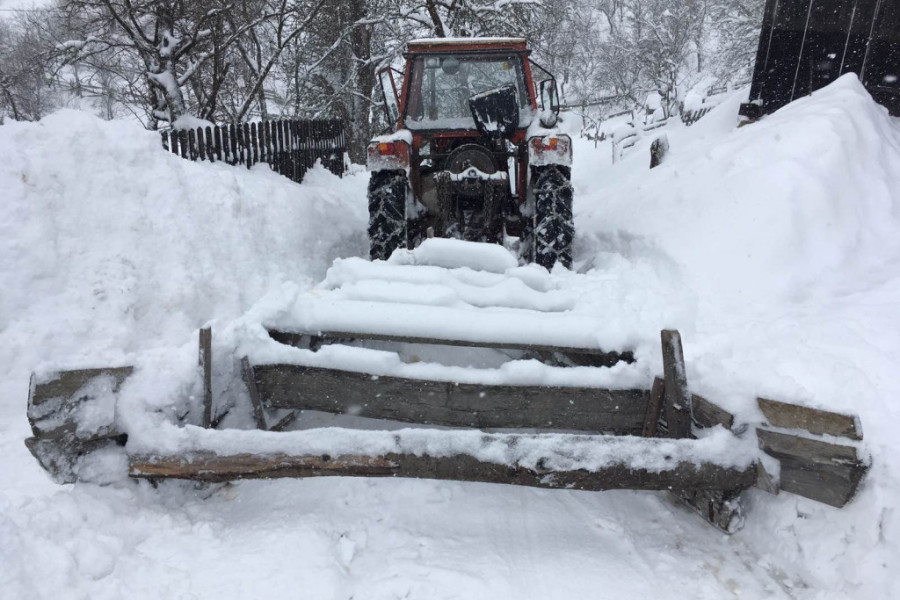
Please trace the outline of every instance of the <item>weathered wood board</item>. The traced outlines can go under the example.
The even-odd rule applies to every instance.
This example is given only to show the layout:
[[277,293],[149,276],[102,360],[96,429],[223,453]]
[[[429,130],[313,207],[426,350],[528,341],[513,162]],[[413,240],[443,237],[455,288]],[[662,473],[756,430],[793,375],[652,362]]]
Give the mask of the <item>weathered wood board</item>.
[[337,343],[353,340],[385,341],[403,343],[470,347],[475,348],[488,348],[502,350],[517,350],[548,354],[557,353],[569,358],[576,364],[588,366],[611,366],[621,361],[632,363],[635,361],[632,351],[606,351],[595,348],[571,347],[505,342],[484,342],[445,338],[403,336],[384,333],[360,333],[329,331],[321,332],[290,332],[269,330],[270,337],[280,343],[293,346],[317,348],[320,344]]
[[868,465],[860,458],[856,447],[829,443],[824,441],[757,428],[760,449],[781,462],[780,488],[785,491],[806,497],[836,507],[842,507],[852,499],[862,478],[868,469]]
[[[34,436],[45,438],[58,438],[74,436],[84,440],[118,434],[113,430],[115,405],[109,396],[115,394],[134,368],[128,366],[122,367],[85,369],[61,371],[51,378],[39,380],[35,375],[31,376],[27,414]],[[79,421],[81,411],[86,405],[100,402],[106,403],[107,423],[98,423],[88,432]],[[98,421],[98,410],[92,406],[92,421]]]
[[207,327],[199,330],[199,365],[202,371],[203,387],[203,405],[202,426],[208,429],[211,425],[213,420],[212,375],[212,335],[211,328]]
[[769,424],[774,427],[790,429],[802,429],[814,434],[824,434],[848,438],[854,440],[862,440],[862,432],[858,420],[855,416],[837,413],[758,397],[758,404]]
[[665,391],[664,386],[664,381],[661,377],[656,377],[652,385],[642,433],[643,437],[656,437],[658,429],[658,423],[661,415],[664,396]]
[[267,430],[268,428],[265,412],[257,384],[257,380],[254,374],[254,370],[246,356],[241,359],[241,372],[242,378],[247,388],[250,399],[257,428],[263,430]]
[[291,477],[338,476],[396,477],[499,483],[548,488],[558,488],[596,491],[618,489],[657,490],[685,489],[696,490],[737,489],[749,487],[756,478],[755,465],[740,470],[707,463],[698,467],[690,462],[675,463],[668,469],[654,473],[617,464],[594,471],[577,470],[567,471],[540,471],[481,461],[471,456],[461,454],[447,457],[407,454],[387,454],[380,456],[344,455],[335,457],[285,454],[261,455],[244,454],[225,456],[208,453],[196,453],[188,456],[156,456],[140,455],[130,457],[130,476],[141,478],[175,478],[205,481]]
[[437,425],[482,428],[538,428],[640,435],[647,410],[648,394],[646,390],[611,390],[586,388],[478,385],[400,378],[321,368],[279,364],[253,366],[255,384],[263,403],[269,407],[320,411],[389,420]]
[[704,428],[708,428],[720,425],[730,430],[734,427],[734,415],[711,402],[705,398],[696,394],[692,394],[692,414],[694,422],[699,426]]
[[666,419],[669,437],[684,438],[691,436],[692,411],[691,396],[688,388],[681,340],[679,332],[674,330],[662,330],[661,335],[664,375]]
[[133,370],[131,366],[124,367],[87,369],[62,371],[47,379],[40,379],[32,374],[29,394],[27,414],[34,436],[25,440],[25,445],[43,468],[59,483],[72,483],[79,479],[80,464],[85,457],[105,448],[124,445],[125,436],[115,429],[116,393]]

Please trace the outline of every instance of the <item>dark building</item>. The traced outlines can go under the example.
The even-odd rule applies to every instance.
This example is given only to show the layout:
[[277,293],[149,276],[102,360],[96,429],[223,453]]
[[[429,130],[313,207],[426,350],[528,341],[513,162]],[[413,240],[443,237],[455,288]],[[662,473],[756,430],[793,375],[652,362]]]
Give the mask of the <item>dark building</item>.
[[753,119],[771,113],[792,101],[823,87],[845,73],[854,72],[876,101],[887,107],[892,115],[900,117],[900,0],[767,0],[748,104],[741,105],[740,114]]

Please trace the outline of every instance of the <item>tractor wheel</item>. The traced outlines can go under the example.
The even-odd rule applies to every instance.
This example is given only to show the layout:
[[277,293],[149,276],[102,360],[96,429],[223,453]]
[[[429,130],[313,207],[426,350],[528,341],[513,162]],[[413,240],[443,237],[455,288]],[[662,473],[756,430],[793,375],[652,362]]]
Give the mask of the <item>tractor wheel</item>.
[[368,199],[369,215],[368,234],[370,245],[370,256],[372,260],[389,258],[395,249],[407,246],[406,200],[407,194],[407,176],[403,170],[388,170],[371,172],[368,190]]
[[533,234],[534,242],[534,262],[550,270],[557,261],[567,268],[571,268],[574,228],[572,204],[573,200],[573,189],[570,182],[570,167],[556,165],[533,167],[532,175],[535,217]]

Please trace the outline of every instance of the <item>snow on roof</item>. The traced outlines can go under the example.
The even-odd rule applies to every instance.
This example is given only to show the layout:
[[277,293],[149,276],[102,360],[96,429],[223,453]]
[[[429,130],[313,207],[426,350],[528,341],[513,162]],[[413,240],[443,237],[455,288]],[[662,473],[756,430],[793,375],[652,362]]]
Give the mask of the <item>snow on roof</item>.
[[462,37],[450,38],[446,37],[444,38],[423,38],[410,41],[408,45],[448,45],[498,43],[510,44],[519,43],[526,43],[526,39],[517,37]]

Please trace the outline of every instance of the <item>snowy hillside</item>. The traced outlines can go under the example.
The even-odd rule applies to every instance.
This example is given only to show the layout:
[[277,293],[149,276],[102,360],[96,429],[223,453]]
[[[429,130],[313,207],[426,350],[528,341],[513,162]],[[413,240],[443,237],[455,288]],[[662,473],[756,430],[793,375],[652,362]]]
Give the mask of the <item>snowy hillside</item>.
[[136,362],[159,365],[160,391],[174,386],[181,374],[175,365],[196,360],[196,329],[209,322],[227,332],[251,310],[284,306],[320,281],[334,258],[365,255],[366,174],[338,178],[318,168],[299,186],[266,170],[191,163],[160,151],[158,137],[131,125],[103,122],[80,112],[60,112],[36,124],[0,125],[0,508],[0,588],[8,598],[623,598],[887,598],[900,596],[891,572],[900,565],[900,522],[893,506],[900,491],[900,476],[890,466],[900,452],[892,427],[898,418],[900,337],[900,126],[872,101],[854,78],[847,77],[750,127],[735,129],[738,95],[690,128],[675,123],[666,129],[673,151],[661,167],[648,171],[650,133],[621,162],[611,166],[609,145],[575,140],[576,274],[560,269],[539,276],[556,305],[592,322],[607,323],[604,342],[635,345],[639,362],[626,376],[648,381],[661,370],[657,332],[667,326],[683,332],[690,386],[750,422],[759,419],[752,399],[760,395],[859,414],[873,465],[856,500],[841,511],[785,493],[776,497],[752,490],[745,529],[728,538],[661,494],[642,492],[570,492],[430,481],[337,479],[237,483],[207,496],[188,485],[55,486],[25,449],[28,375],[39,368]]

